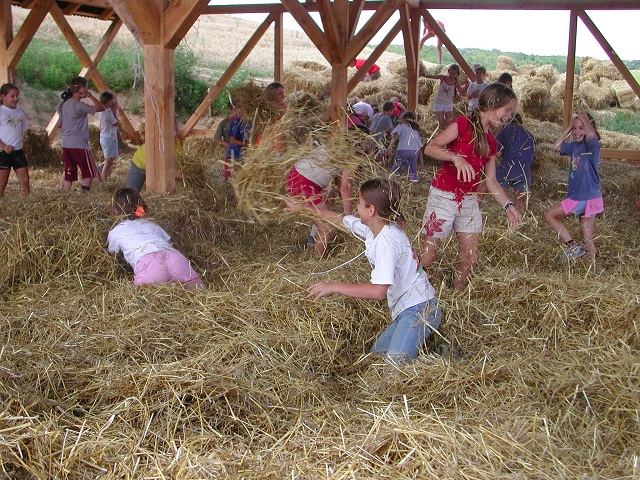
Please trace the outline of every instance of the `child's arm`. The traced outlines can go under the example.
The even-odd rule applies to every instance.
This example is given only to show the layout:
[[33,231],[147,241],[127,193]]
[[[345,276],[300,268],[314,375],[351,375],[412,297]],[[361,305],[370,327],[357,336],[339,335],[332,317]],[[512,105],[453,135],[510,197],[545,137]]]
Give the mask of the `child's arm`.
[[553,149],[558,152],[561,150],[561,146],[565,139],[570,133],[572,129],[572,125],[569,125],[560,135],[556,140],[553,145]]
[[387,155],[388,154],[392,152],[396,142],[399,140],[399,135],[396,133],[391,136],[389,144],[386,150]]
[[353,207],[353,180],[350,170],[343,169],[341,177],[337,180],[339,181],[340,195],[343,205],[343,210],[346,215],[352,215],[354,210]]
[[334,282],[320,282],[312,285],[307,289],[309,293],[307,297],[314,297],[314,300],[333,294],[339,294],[354,298],[377,300],[385,299],[389,285],[380,285],[369,283],[354,284]]
[[234,136],[230,135],[229,139],[230,139],[229,143],[233,145],[243,147],[247,146],[247,142],[242,140],[237,139]]
[[505,208],[509,223],[512,228],[518,228],[521,224],[521,216],[515,205],[507,195],[502,187],[496,179],[496,157],[492,156],[484,165],[485,185],[488,191],[497,203]]
[[454,121],[443,131],[438,134],[424,149],[424,153],[430,157],[442,161],[449,161],[453,163],[457,170],[457,179],[465,182],[469,182],[475,177],[475,172],[473,168],[461,154],[450,150],[446,147],[458,137],[458,124]]
[[289,212],[292,213],[307,210],[313,215],[330,223],[334,226],[344,231],[347,231],[343,223],[344,215],[327,208],[319,208],[315,205],[312,205],[303,201],[298,201],[292,198],[285,198],[284,201],[286,205],[285,212]]
[[440,74],[430,75],[432,74],[421,73],[420,76],[424,78],[431,79],[439,80],[443,80],[447,77],[444,75]]

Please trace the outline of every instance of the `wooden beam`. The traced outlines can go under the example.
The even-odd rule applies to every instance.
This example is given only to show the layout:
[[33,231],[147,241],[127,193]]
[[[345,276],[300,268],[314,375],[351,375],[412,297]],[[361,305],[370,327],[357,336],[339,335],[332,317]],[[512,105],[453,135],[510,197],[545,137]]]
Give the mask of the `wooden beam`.
[[161,14],[156,4],[153,0],[109,0],[112,7],[117,14],[138,41],[139,45],[150,44],[161,44],[161,28],[160,24]]
[[0,0],[1,4],[0,5],[0,83],[14,82],[14,71],[10,67],[10,60],[8,54],[8,47],[10,46],[13,39],[13,24],[11,6],[11,2],[8,0]]
[[355,36],[349,42],[345,51],[345,63],[348,65],[355,60],[358,54],[364,49],[374,36],[404,2],[404,0],[387,0],[371,17]]
[[474,72],[444,31],[440,27],[435,19],[428,10],[421,10],[421,15],[427,23],[436,34],[436,35],[445,46],[454,59],[467,75],[471,81],[475,81],[476,77]]
[[145,67],[145,77],[150,80],[145,82],[145,116],[146,190],[158,193],[174,193],[175,187],[175,115],[173,98],[175,94],[174,81],[174,50],[165,48],[161,45],[144,45]]
[[323,27],[326,40],[331,57],[329,64],[340,64],[344,53],[344,42],[341,41],[341,36],[337,19],[334,10],[334,3],[329,0],[317,0],[318,9]]
[[640,163],[640,150],[625,150],[621,149],[601,148],[600,153],[601,158],[605,159],[620,160],[625,160],[629,162],[636,163]]
[[9,64],[9,68],[13,70],[17,64],[48,12],[50,8],[54,3],[54,0],[42,0],[32,9],[15,36],[7,50],[7,56]]
[[360,16],[364,8],[365,4],[365,0],[354,0],[349,3],[350,7],[349,17],[348,38],[352,38],[355,34]]
[[346,109],[348,91],[346,87],[347,83],[347,65],[332,65],[331,84],[331,103],[329,111],[331,122],[336,122],[339,128],[345,128],[347,116]]
[[627,82],[638,98],[640,98],[640,86],[626,66],[620,59],[614,50],[589,17],[584,11],[578,11],[577,14],[607,54],[612,62],[617,68],[623,77]]
[[[403,28],[404,44],[410,46],[410,48],[405,48],[405,52],[407,63],[407,71],[408,75],[407,82],[407,98],[408,108],[415,112],[418,104],[418,91],[419,63],[421,20],[421,16],[419,10],[415,8],[410,8],[405,5],[401,10],[401,22],[407,26]],[[402,18],[403,16],[407,18],[403,22]]]
[[480,9],[487,10],[569,10],[573,9],[584,10],[638,10],[638,0],[564,0],[560,1],[554,0],[444,0],[420,0],[420,7],[432,10],[439,9],[448,9],[455,10],[459,9],[468,10]]
[[104,10],[97,18],[101,20],[108,20],[114,16],[115,16],[115,13],[113,9],[109,8],[108,8]]
[[201,14],[209,0],[192,0],[189,2],[171,2],[170,5],[164,13],[163,17],[164,23],[163,35],[165,48],[175,49]]
[[79,9],[81,6],[81,4],[68,3],[65,7],[63,11],[65,16],[66,15],[72,15],[76,13]]
[[[365,63],[348,82],[347,87],[347,95],[351,92],[360,81],[364,78],[370,67],[380,56],[387,48],[393,40],[402,29],[402,24],[399,20],[391,29],[378,46],[373,51]],[[366,64],[370,61],[369,66]]]
[[290,14],[291,14],[316,47],[328,62],[332,63],[332,54],[325,35],[320,29],[316,23],[311,17],[307,11],[298,0],[282,0],[282,3]]
[[278,82],[282,82],[284,77],[284,38],[283,17],[283,13],[275,13],[274,18],[274,80]]
[[216,83],[214,87],[210,89],[208,93],[200,104],[179,132],[179,138],[183,139],[188,136],[197,123],[208,110],[211,104],[219,94],[258,42],[262,37],[276,17],[276,14],[270,14],[257,29],[225,71]]
[[574,86],[575,66],[576,40],[577,34],[577,13],[575,10],[571,10],[570,14],[569,31],[568,48],[565,81],[565,87],[563,103],[564,103],[563,116],[563,129],[567,128],[571,122],[572,117],[573,99]]

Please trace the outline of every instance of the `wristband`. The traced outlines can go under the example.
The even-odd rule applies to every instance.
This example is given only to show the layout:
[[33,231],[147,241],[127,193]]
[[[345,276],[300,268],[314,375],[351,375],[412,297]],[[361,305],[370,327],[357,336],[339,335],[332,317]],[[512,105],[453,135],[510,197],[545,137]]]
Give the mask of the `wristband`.
[[512,206],[516,207],[515,206],[514,202],[510,201],[507,201],[503,206],[504,210],[506,211]]
[[454,159],[457,154],[458,153],[453,153],[451,156],[451,162],[455,165]]

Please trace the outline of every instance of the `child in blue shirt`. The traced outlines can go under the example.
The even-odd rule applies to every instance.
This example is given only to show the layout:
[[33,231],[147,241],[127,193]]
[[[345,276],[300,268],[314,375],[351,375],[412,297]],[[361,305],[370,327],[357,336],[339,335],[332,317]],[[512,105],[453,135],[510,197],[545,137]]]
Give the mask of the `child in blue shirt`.
[[[565,252],[556,260],[560,263],[582,257],[588,254],[595,260],[596,250],[594,243],[594,228],[596,215],[604,211],[604,207],[598,170],[600,157],[599,135],[593,117],[587,113],[580,113],[574,117],[571,125],[563,131],[554,144],[554,149],[562,154],[570,157],[568,185],[566,199],[547,211],[544,216],[545,220],[565,244]],[[561,220],[572,215],[579,216],[580,232],[584,247],[576,243]],[[573,142],[563,142],[571,132]]]
[[234,163],[241,162],[242,148],[247,146],[251,129],[251,122],[243,118],[242,112],[238,111],[237,117],[230,121],[228,134],[229,136],[229,143],[223,170],[220,181],[221,184],[225,183],[231,175]]

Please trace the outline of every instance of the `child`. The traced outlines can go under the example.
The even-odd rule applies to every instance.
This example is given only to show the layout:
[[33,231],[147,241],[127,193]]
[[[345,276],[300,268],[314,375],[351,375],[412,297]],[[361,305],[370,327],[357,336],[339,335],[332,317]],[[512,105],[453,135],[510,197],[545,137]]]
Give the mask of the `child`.
[[421,74],[424,78],[440,80],[433,106],[433,110],[436,114],[439,126],[439,130],[442,131],[452,123],[453,119],[453,104],[456,93],[463,95],[458,79],[460,72],[460,68],[457,64],[453,64],[448,68],[447,75],[435,75]]
[[[365,82],[367,82],[379,79],[381,76],[381,70],[379,66],[374,63],[369,69],[366,74],[363,80]],[[363,67],[366,62],[366,59],[356,59],[350,63],[348,67],[355,67],[358,71]]]
[[17,177],[21,195],[26,197],[30,192],[28,165],[26,157],[22,149],[23,145],[23,133],[28,127],[25,113],[17,106],[19,99],[19,89],[11,83],[6,83],[0,87],[0,185],[0,198],[4,196],[5,189],[10,175],[11,168],[13,168]]
[[220,144],[225,147],[225,152],[229,145],[229,129],[231,121],[237,116],[237,112],[230,101],[227,106],[227,116],[222,120],[220,122],[217,127],[213,137],[215,142]]
[[515,192],[515,205],[517,210],[521,212],[525,210],[527,197],[531,180],[531,169],[535,156],[535,138],[522,124],[522,117],[517,113],[511,122],[500,129],[497,135],[497,143],[501,146],[500,157],[496,167],[496,177],[503,188],[512,187]]
[[372,135],[372,140],[375,151],[375,158],[378,163],[384,164],[386,156],[386,149],[385,138],[394,128],[393,122],[391,114],[394,109],[394,105],[392,101],[388,101],[383,103],[383,111],[374,115],[371,120],[370,125],[370,132]]
[[467,88],[466,93],[467,98],[470,99],[468,107],[468,115],[471,115],[478,105],[480,95],[484,89],[490,85],[485,81],[486,74],[486,70],[484,66],[478,65],[474,69],[476,76],[476,81],[471,83]]
[[510,88],[512,88],[513,80],[512,75],[507,72],[503,72],[500,76],[496,82],[501,83]]
[[[352,199],[353,195],[352,176],[348,170],[334,167],[329,164],[329,155],[323,147],[316,147],[310,154],[298,161],[288,174],[286,184],[289,195],[300,199],[320,210],[330,210],[334,200],[329,197],[330,192],[329,186],[334,181],[339,189],[345,215],[349,215],[353,213]],[[333,232],[332,228],[321,222],[314,222],[315,227],[308,242],[309,246],[313,245],[316,255],[321,256],[325,254]]]
[[242,158],[242,149],[248,145],[251,128],[251,123],[243,118],[242,110],[237,110],[235,118],[230,122],[229,129],[229,143],[226,154],[226,157],[219,183],[222,185],[230,178],[234,164],[240,162]]
[[[60,120],[62,133],[61,142],[64,165],[64,171],[61,184],[62,189],[67,192],[71,191],[72,183],[78,179],[78,167],[82,176],[81,189],[83,193],[88,193],[94,177],[101,183],[102,179],[100,173],[96,166],[90,149],[89,138],[88,116],[105,110],[104,105],[90,93],[87,86],[89,82],[84,78],[79,76],[73,78],[69,83],[69,88],[62,93],[62,102],[59,107]],[[94,106],[90,106],[80,101],[87,97],[93,102]]]
[[[146,181],[146,148],[144,142],[133,154],[125,186],[136,191],[136,192],[140,192]],[[178,122],[174,122],[174,131],[176,136],[174,146],[176,154],[180,152],[182,148],[178,136],[179,126]],[[176,171],[176,178],[181,178],[180,172]]]
[[[599,135],[593,117],[587,113],[582,113],[575,116],[570,126],[562,132],[554,144],[554,150],[570,157],[568,184],[566,199],[547,211],[544,216],[545,220],[565,244],[565,252],[556,260],[560,263],[576,259],[588,254],[595,260],[596,248],[593,240],[596,215],[604,211],[604,207],[598,171],[600,155]],[[572,215],[579,216],[581,238],[584,243],[584,248],[575,242],[561,220]],[[572,134],[573,141],[563,143],[568,134]]]
[[108,235],[108,251],[117,254],[121,252],[134,271],[134,285],[172,282],[179,283],[187,289],[205,288],[197,273],[192,269],[188,260],[172,247],[169,236],[161,227],[149,220],[143,218],[147,213],[147,207],[138,192],[129,188],[122,188],[115,192],[112,202],[112,213],[122,221],[111,230]]
[[399,120],[399,119],[403,112],[408,109],[400,102],[398,97],[394,96],[388,100],[393,103],[394,107],[391,113],[391,115],[393,122],[394,127]]
[[435,260],[440,241],[454,230],[458,239],[460,259],[454,281],[454,288],[464,288],[476,264],[479,234],[482,230],[482,217],[479,209],[476,192],[483,172],[487,189],[506,212],[511,227],[516,228],[521,222],[520,214],[497,181],[495,177],[497,145],[496,139],[491,130],[496,129],[512,118],[517,106],[517,100],[513,91],[501,84],[493,84],[486,88],[480,97],[478,107],[471,116],[457,117],[446,130],[438,134],[424,150],[425,154],[437,160],[441,160],[442,164],[432,183],[423,220],[422,266],[426,268]]
[[407,169],[410,182],[418,182],[418,174],[417,170],[419,151],[423,145],[420,136],[418,124],[414,121],[415,117],[413,111],[405,111],[401,116],[398,124],[391,133],[391,141],[387,151],[390,154],[396,141],[398,142],[398,147],[396,152],[392,169],[392,174],[400,173],[401,175]]
[[315,283],[308,288],[309,296],[318,299],[331,294],[340,294],[355,298],[380,300],[386,297],[391,313],[392,323],[378,338],[371,349],[371,353],[386,355],[387,361],[399,363],[416,358],[425,340],[440,325],[442,313],[434,296],[435,292],[411,247],[411,242],[402,229],[405,220],[399,210],[401,190],[396,181],[381,178],[365,181],[361,187],[358,208],[359,218],[351,215],[344,216],[332,211],[319,209],[308,205],[287,201],[287,211],[297,211],[306,208],[318,216],[355,235],[365,243],[365,253],[373,269],[370,282],[357,284],[328,282]]
[[[433,37],[437,37],[437,45],[438,61],[438,65],[442,65],[442,42],[430,25],[429,25],[423,16],[423,23],[424,27],[423,32],[423,36],[420,41],[420,49],[422,48],[425,42],[429,39]],[[443,32],[446,32],[444,24],[440,21],[436,20],[436,22]]]
[[110,175],[115,161],[119,155],[118,144],[118,122],[119,114],[117,110],[117,99],[113,93],[104,91],[99,98],[105,109],[97,114],[100,124],[100,144],[102,148],[104,157],[104,163],[98,166],[102,173],[103,182],[108,179]]

